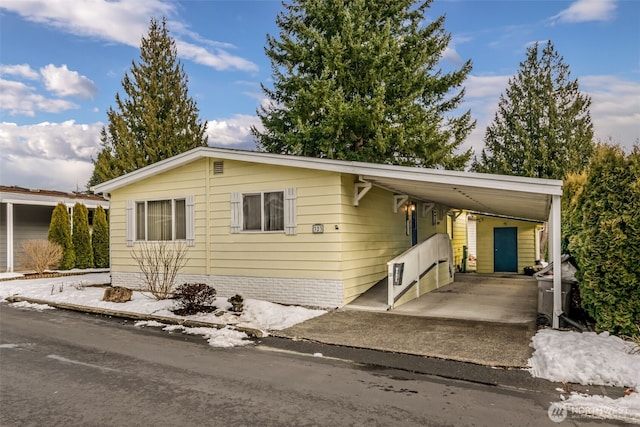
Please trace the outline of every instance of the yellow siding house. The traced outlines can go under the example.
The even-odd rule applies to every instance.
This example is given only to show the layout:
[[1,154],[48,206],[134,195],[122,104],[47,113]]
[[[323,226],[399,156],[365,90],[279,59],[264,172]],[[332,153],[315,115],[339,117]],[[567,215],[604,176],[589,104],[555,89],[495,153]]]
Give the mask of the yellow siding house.
[[[141,284],[139,268],[131,252],[146,244],[183,245],[187,247],[187,263],[180,272],[177,283],[198,282],[210,284],[224,297],[238,293],[247,298],[259,298],[276,302],[336,308],[347,304],[388,275],[388,261],[432,236],[449,232],[459,247],[467,243],[452,208],[476,209],[492,201],[482,199],[484,188],[491,188],[488,197],[496,198],[496,188],[503,192],[495,206],[508,206],[501,201],[517,197],[525,188],[528,198],[545,200],[527,211],[539,216],[548,214],[547,191],[562,192],[556,189],[557,182],[526,181],[517,177],[495,178],[488,175],[404,167],[289,156],[258,152],[200,147],[98,185],[92,189],[110,199],[111,266],[112,284],[136,288]],[[479,192],[473,199],[460,194],[460,189]]]

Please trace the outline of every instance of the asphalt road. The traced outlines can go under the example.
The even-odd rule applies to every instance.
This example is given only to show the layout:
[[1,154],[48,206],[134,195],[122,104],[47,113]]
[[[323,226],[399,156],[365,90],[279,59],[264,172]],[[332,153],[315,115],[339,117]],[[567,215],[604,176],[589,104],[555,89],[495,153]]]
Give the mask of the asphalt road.
[[[557,397],[547,393],[466,382],[390,369],[378,369],[348,361],[271,349],[263,345],[226,349],[212,348],[201,338],[149,328],[141,329],[133,326],[133,322],[59,310],[39,312],[16,309],[1,303],[0,308],[0,425],[5,426],[447,426],[529,426],[559,425],[550,421],[547,414],[548,403]],[[561,425],[576,425],[576,420],[567,420]]]

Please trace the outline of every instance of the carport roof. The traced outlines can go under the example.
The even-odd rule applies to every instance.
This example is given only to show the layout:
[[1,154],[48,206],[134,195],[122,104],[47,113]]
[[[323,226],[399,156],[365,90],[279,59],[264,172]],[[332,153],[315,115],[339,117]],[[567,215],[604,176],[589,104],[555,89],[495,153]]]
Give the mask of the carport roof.
[[421,201],[439,203],[455,209],[463,209],[542,221],[548,221],[552,196],[562,196],[562,181],[499,175],[409,167],[294,156],[251,151],[204,147],[200,147],[92,187],[93,192],[106,194],[127,185],[202,158],[211,158],[223,160],[233,160],[337,172],[357,175],[360,180]]

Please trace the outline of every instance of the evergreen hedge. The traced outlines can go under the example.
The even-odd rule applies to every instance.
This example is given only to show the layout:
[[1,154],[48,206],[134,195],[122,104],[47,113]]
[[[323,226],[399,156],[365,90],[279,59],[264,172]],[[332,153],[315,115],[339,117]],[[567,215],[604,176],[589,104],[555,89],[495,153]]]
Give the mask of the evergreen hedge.
[[636,145],[629,156],[618,146],[599,145],[590,165],[582,193],[575,202],[569,221],[573,224],[569,230],[579,230],[574,236],[568,236],[568,247],[578,263],[578,276],[583,308],[596,320],[596,329],[620,335],[632,335],[637,333],[640,322],[640,146]]
[[93,253],[91,242],[91,235],[88,220],[88,211],[85,205],[78,202],[74,205],[73,214],[73,228],[72,239],[75,252],[75,267],[80,269],[93,268],[94,266]]
[[98,206],[94,213],[92,241],[95,268],[105,268],[109,267],[109,228],[106,216],[106,213],[102,206]]
[[67,208],[63,203],[59,203],[53,210],[48,233],[48,240],[61,246],[63,251],[63,255],[59,267],[62,270],[67,270],[73,268],[75,264],[75,254],[71,234],[71,226],[70,219]]

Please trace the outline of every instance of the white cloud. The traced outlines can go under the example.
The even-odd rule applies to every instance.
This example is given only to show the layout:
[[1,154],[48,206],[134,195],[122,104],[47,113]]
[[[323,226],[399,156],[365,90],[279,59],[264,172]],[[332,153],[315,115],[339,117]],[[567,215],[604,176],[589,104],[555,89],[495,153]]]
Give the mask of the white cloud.
[[460,65],[464,63],[463,59],[462,58],[459,53],[455,50],[455,48],[450,47],[446,47],[441,58],[448,61],[455,65]]
[[255,142],[250,130],[251,126],[255,126],[260,129],[262,128],[261,120],[256,116],[237,114],[230,118],[209,121],[207,125],[207,130],[208,142],[210,146],[221,146],[233,148],[248,149],[255,149]]
[[594,21],[607,21],[613,18],[614,12],[616,8],[616,0],[577,0],[568,7],[556,15],[550,18],[550,22],[570,23],[574,23]]
[[59,67],[50,64],[40,69],[41,74],[43,78],[46,89],[53,92],[59,96],[72,96],[84,99],[92,99],[97,92],[97,88],[93,81],[85,76],[81,75],[76,71],[72,71],[68,69],[66,63]]
[[0,111],[8,111],[10,115],[21,115],[34,116],[36,112],[40,111],[52,113],[58,113],[66,110],[78,108],[78,105],[65,100],[48,98],[36,93],[35,88],[21,82],[6,80],[0,78]]
[[34,125],[20,125],[4,122],[0,124],[0,181],[5,185],[15,185],[36,188],[68,191],[75,190],[78,185],[82,190],[94,170],[90,158],[95,157],[100,147],[99,133],[103,123],[77,124],[73,121],[58,123],[42,123]]
[[13,156],[2,153],[0,157],[1,170],[0,175],[0,181],[5,185],[14,185],[29,188],[36,188],[46,190],[73,191],[78,190],[83,191],[93,172],[93,165],[89,162],[74,160],[49,159]]
[[[93,171],[91,159],[95,158],[100,148],[100,133],[103,123],[79,124],[71,120],[66,122],[56,123],[46,122],[34,125],[21,125],[5,122],[0,123],[0,182],[4,185],[15,185],[36,188],[68,191],[75,190],[78,185],[83,190]],[[210,145],[242,149],[256,149],[250,129],[252,125],[260,127],[261,123],[258,117],[238,114],[230,118],[209,121],[207,133]]]
[[613,76],[588,76],[579,78],[581,90],[591,96],[592,104],[590,109],[596,138],[606,141],[610,138],[624,146],[630,148],[636,141],[640,140],[640,83]]
[[0,75],[6,74],[25,78],[31,80],[38,80],[40,76],[37,71],[34,70],[27,64],[6,65],[0,64]]
[[[166,16],[170,18],[177,15],[178,8],[177,4],[158,0],[138,0],[134,2],[118,0],[86,0],[82,2],[75,2],[71,8],[68,1],[60,0],[3,0],[0,4],[0,8],[17,13],[29,21],[44,24],[75,35],[98,38],[110,42],[115,42],[139,48],[141,37],[147,33],[150,18]],[[179,55],[200,64],[212,67],[219,70],[236,69],[247,71],[257,71],[257,64],[229,53],[225,49],[229,48],[229,44],[207,40],[185,30],[186,26],[180,22],[168,20],[168,26],[170,30],[175,26],[177,35],[183,34],[200,44],[200,46],[175,38]]]
[[232,55],[221,49],[216,49],[216,53],[212,53],[206,48],[178,40],[176,40],[176,46],[179,56],[200,64],[214,68],[218,70],[235,69],[247,71],[257,71],[258,68],[256,64],[240,57]]
[[72,120],[59,123],[53,123],[45,122],[33,125],[20,125],[4,122],[0,123],[0,150],[4,153],[18,156],[40,158],[89,161],[97,152],[100,146],[100,131],[103,125],[99,122],[90,124],[78,124]]

